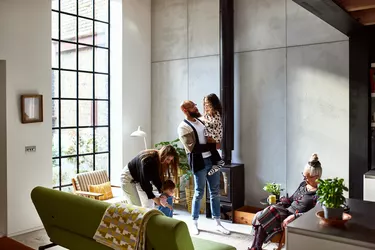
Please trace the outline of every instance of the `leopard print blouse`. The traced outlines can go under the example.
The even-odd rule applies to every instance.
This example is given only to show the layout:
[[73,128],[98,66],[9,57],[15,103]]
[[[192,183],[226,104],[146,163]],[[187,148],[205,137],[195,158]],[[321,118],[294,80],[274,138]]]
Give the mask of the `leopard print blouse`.
[[211,137],[212,139],[216,141],[216,143],[220,143],[220,142],[222,139],[223,128],[222,127],[222,120],[221,116],[219,112],[217,112],[213,115],[209,115],[207,112],[204,116],[204,121],[206,129],[205,132],[205,136]]

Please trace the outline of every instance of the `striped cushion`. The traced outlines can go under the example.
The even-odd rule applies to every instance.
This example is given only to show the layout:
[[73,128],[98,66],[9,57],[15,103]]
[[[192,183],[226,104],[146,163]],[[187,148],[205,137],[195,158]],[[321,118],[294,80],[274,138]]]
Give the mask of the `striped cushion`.
[[77,178],[76,178],[79,185],[81,191],[84,191],[89,192],[89,185],[96,185],[101,184],[107,182],[109,182],[109,179],[106,170],[95,170],[97,171],[85,172],[86,173],[77,174]]

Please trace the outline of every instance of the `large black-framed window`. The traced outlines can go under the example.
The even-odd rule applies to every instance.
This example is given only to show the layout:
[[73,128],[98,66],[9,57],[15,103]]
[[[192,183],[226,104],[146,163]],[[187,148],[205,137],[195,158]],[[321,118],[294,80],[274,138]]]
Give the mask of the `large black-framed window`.
[[110,0],[52,0],[52,147],[53,187],[60,190],[70,191],[72,187],[71,179],[78,173],[101,169],[106,169],[110,177],[110,31]]

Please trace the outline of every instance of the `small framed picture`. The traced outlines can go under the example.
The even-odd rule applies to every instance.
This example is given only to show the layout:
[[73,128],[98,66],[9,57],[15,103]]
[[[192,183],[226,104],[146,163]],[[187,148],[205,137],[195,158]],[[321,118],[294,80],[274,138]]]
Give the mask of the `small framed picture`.
[[21,95],[21,111],[22,123],[28,123],[43,122],[43,96],[41,95]]

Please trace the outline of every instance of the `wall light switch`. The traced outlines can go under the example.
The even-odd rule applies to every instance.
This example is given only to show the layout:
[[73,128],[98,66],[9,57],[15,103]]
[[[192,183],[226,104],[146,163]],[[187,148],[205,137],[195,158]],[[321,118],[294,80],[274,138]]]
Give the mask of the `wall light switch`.
[[25,152],[36,152],[36,146],[26,146],[25,148]]

